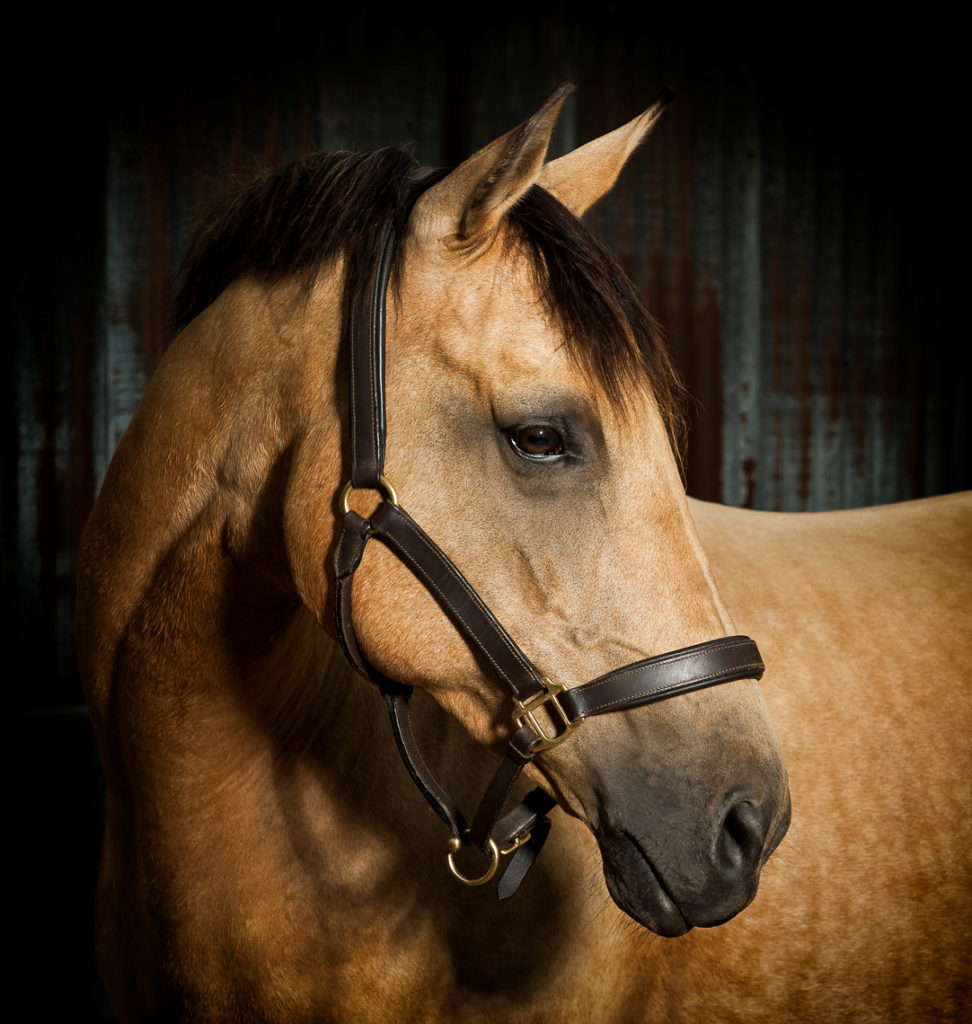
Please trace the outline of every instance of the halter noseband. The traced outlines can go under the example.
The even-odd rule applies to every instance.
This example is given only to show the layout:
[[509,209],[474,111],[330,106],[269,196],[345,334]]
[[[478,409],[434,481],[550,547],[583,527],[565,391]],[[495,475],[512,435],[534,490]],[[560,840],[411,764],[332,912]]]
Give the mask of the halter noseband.
[[[467,885],[483,885],[495,875],[501,855],[512,855],[497,888],[500,899],[513,895],[543,844],[551,827],[547,815],[556,802],[538,787],[506,814],[502,813],[523,767],[539,752],[563,742],[586,717],[634,708],[728,681],[761,677],[765,669],[755,642],[744,636],[725,637],[636,662],[569,689],[546,678],[523,653],[455,565],[400,506],[395,489],[383,475],[385,443],[384,355],[385,351],[385,298],[397,242],[394,225],[388,224],[372,278],[350,310],[349,322],[351,478],[338,497],[343,519],[334,557],[336,583],[335,616],[338,635],[350,663],[382,690],[401,757],[421,793],[450,830],[448,865],[454,876]],[[412,687],[388,678],[369,665],[359,648],[352,623],[352,583],[369,538],[380,539],[427,587],[472,649],[480,654],[511,690],[514,704],[513,728],[504,757],[470,825],[427,768],[417,745],[408,713]],[[465,878],[452,858],[465,844],[477,847],[490,861],[481,877]],[[348,499],[354,489],[378,490],[383,499],[368,520],[349,508]],[[418,197],[447,171],[416,171],[405,209],[405,220]]]

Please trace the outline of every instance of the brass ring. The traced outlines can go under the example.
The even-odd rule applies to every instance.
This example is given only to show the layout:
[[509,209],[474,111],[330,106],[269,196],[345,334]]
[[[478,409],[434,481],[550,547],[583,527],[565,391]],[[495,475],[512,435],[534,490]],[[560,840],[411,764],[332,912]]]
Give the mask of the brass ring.
[[[383,475],[379,475],[378,480],[378,490],[382,493],[383,499],[393,505],[398,506],[399,502],[396,490],[387,478]],[[349,502],[350,496],[354,488],[351,481],[347,481],[339,495],[339,504],[343,515],[347,515],[350,509]]]
[[454,862],[454,856],[462,847],[462,841],[458,838],[454,837],[449,840],[449,852],[447,859],[449,869],[454,878],[466,885],[472,887],[483,885],[492,879],[498,867],[500,854],[498,847],[494,840],[488,840],[488,850],[490,858],[490,864],[485,874],[478,878],[468,878],[460,873]]

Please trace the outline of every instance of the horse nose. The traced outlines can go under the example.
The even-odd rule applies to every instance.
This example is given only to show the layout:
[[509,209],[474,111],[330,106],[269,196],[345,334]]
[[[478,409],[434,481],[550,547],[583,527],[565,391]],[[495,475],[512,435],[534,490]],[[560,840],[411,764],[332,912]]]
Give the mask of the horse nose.
[[750,875],[760,859],[767,837],[769,816],[760,804],[748,799],[733,798],[720,821],[716,822],[713,850],[713,862],[718,871],[728,880],[734,876]]
[[726,801],[722,815],[716,817],[711,846],[711,862],[714,873],[714,881],[730,890],[748,887],[759,874],[762,865],[780,842],[788,827],[790,814],[788,794],[783,809],[776,800],[768,799],[761,800],[746,795],[732,794]]

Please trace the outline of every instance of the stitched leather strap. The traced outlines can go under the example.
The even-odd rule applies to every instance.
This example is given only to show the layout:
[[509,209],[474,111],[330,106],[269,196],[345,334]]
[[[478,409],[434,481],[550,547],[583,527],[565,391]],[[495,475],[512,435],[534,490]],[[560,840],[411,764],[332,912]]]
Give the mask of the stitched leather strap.
[[735,636],[716,641],[710,641],[640,661],[606,674],[586,684],[568,690],[559,695],[559,703],[572,721],[617,710],[625,710],[677,696],[684,693],[739,679],[761,679],[765,668],[756,645],[748,636]]
[[[388,223],[379,247],[379,257],[370,278],[358,292],[359,300],[351,304],[348,316],[349,362],[349,405],[351,452],[351,483],[354,488],[377,488],[384,468],[385,450],[385,324],[386,296],[398,241],[395,224]],[[413,172],[401,213],[401,223],[405,223],[414,204],[424,191],[447,174],[447,169],[420,168]]]
[[383,501],[371,517],[372,534],[390,547],[424,584],[472,647],[485,657],[497,675],[519,699],[524,700],[542,691],[539,673],[523,653],[465,578],[445,554],[403,509]]
[[462,839],[466,830],[465,820],[459,808],[439,784],[425,762],[412,730],[408,703],[414,688],[407,686],[401,686],[394,690],[384,689],[384,698],[400,754],[413,780],[429,804],[449,828],[454,837]]
[[349,393],[351,430],[351,483],[356,488],[377,488],[384,466],[385,444],[385,426],[384,369],[385,341],[384,330],[387,287],[396,247],[396,235],[393,225],[388,225],[382,243],[380,257],[365,293],[371,298],[364,306],[352,305],[349,314],[350,359],[349,376]]

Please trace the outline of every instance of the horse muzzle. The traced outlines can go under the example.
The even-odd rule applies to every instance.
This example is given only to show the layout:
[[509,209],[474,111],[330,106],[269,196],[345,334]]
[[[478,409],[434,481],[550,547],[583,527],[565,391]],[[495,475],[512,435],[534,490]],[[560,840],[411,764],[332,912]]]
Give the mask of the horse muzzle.
[[605,878],[611,897],[624,912],[656,934],[674,938],[696,927],[711,927],[724,923],[746,908],[756,896],[761,870],[786,833],[790,818],[790,791],[784,786],[780,797],[759,798],[742,793],[732,793],[705,821],[697,822],[670,821],[664,831],[624,824],[622,817],[606,813],[594,831],[601,851]]

